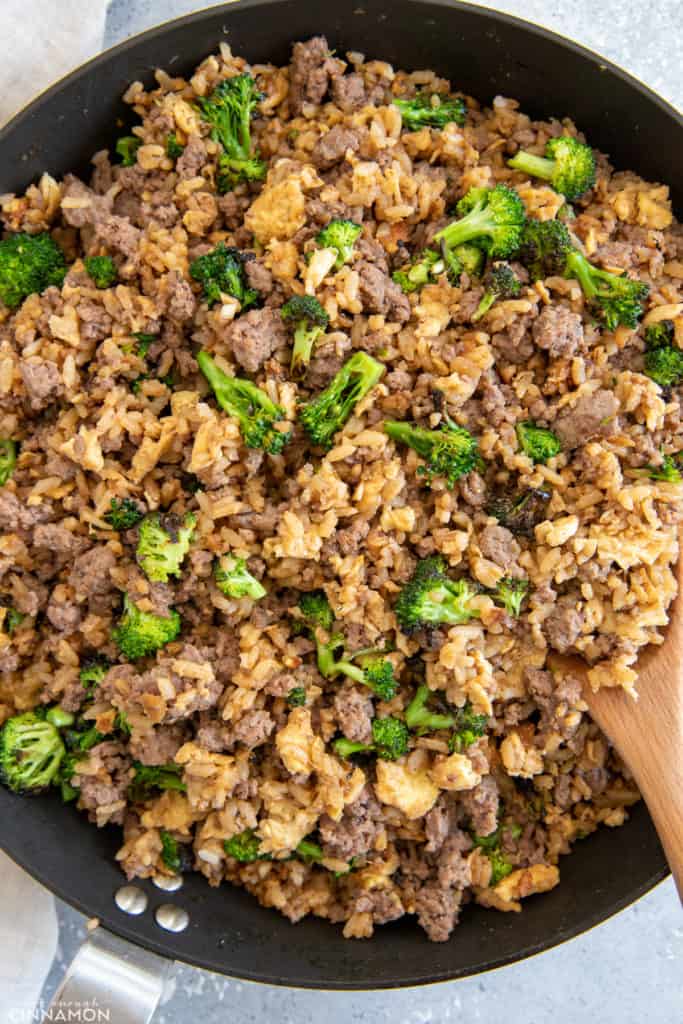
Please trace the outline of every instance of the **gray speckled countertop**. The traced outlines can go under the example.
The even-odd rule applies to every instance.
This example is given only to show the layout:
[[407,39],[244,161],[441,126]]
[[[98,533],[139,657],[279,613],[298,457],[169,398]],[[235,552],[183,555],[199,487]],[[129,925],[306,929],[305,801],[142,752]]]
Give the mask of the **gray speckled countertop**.
[[[683,1020],[683,916],[670,880],[635,905],[588,934],[532,960],[473,979],[426,988],[373,994],[313,993],[238,982],[179,965],[154,1024],[184,1024],[199,1013],[203,1024],[217,1024],[229,1018],[233,1024],[264,1024],[276,1019],[281,1024],[305,1024],[318,1020],[323,999],[328,1024],[443,1024],[465,1018],[470,1022],[504,1020],[506,1024],[571,1024],[598,1014],[602,1024],[674,1024]],[[600,52],[631,71],[679,106],[683,105],[683,34],[680,27],[681,0],[658,0],[648,4],[638,0],[572,0],[571,4],[554,0],[501,0],[487,5],[539,22]],[[138,31],[202,6],[189,0],[111,0],[104,45],[113,44]],[[84,918],[60,904],[60,943],[57,958],[43,993],[47,999],[84,935]]]

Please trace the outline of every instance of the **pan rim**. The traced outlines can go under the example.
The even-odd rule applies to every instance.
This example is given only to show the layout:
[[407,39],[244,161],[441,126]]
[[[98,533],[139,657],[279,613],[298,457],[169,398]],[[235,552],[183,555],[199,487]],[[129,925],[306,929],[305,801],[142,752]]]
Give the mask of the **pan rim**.
[[[586,933],[635,903],[664,880],[670,872],[663,866],[633,886],[628,886],[608,907],[586,913],[580,921],[564,926],[540,940],[529,942],[516,951],[492,958],[482,967],[458,971],[457,963],[448,971],[440,971],[436,977],[406,976],[389,981],[327,984],[323,981],[293,977],[285,979],[269,973],[267,968],[250,970],[243,968],[226,975],[242,980],[291,988],[333,991],[387,990],[436,984],[484,973],[528,959]],[[67,86],[83,80],[116,61],[143,43],[152,43],[178,28],[191,29],[193,25],[224,15],[227,20],[236,8],[273,7],[289,0],[227,0],[155,25],[106,49],[60,78],[38,94],[0,129],[0,143],[35,116]],[[658,107],[682,129],[683,114],[676,106],[631,72],[594,50],[538,23],[479,4],[468,3],[461,0],[408,0],[416,5],[444,8],[478,15],[487,22],[512,26],[533,37],[542,38],[595,64],[608,76],[614,76]],[[105,927],[120,937],[166,958],[171,958],[207,970],[206,961],[192,955],[191,951],[178,948],[171,954],[163,940],[171,941],[170,937],[160,934],[159,941],[136,932],[134,921],[116,918],[113,905],[111,915],[101,918]],[[26,864],[21,852],[11,848],[3,836],[0,846],[9,857],[63,901],[87,917],[93,912],[81,902],[77,894],[46,878],[44,873],[32,863]],[[156,892],[159,903],[164,894]]]

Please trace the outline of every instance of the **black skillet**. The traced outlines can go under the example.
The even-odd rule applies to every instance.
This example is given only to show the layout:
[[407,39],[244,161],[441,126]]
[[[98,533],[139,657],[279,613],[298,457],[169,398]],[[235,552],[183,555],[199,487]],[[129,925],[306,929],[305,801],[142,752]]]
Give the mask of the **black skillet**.
[[[187,16],[134,38],[102,55],[48,90],[0,133],[0,193],[22,190],[46,169],[56,178],[73,169],[86,173],[90,154],[112,143],[131,114],[119,99],[132,79],[150,84],[155,66],[183,76],[224,40],[252,62],[287,63],[292,42],[322,32],[340,53],[355,49],[404,69],[432,68],[485,103],[498,93],[519,99],[524,111],[537,116],[571,116],[595,146],[608,153],[617,168],[634,169],[648,179],[670,183],[679,214],[683,208],[683,119],[674,109],[623,71],[573,43],[503,14],[458,3],[397,0],[245,0]],[[120,912],[112,899],[123,880],[113,858],[121,837],[118,829],[98,830],[72,808],[51,797],[24,800],[0,789],[1,845],[7,853],[53,892],[118,935],[159,954],[233,976],[282,985],[345,989],[404,986],[462,977],[521,959],[579,934],[637,899],[664,877],[668,869],[644,805],[636,807],[623,829],[604,829],[580,844],[561,864],[562,882],[552,893],[526,900],[522,914],[502,914],[472,906],[447,944],[431,944],[410,918],[381,928],[371,941],[345,941],[339,928],[310,917],[294,927],[274,911],[261,908],[250,895],[226,885],[212,890],[200,875],[189,875],[179,893],[161,893],[148,882],[141,883],[149,898],[149,910],[136,918]],[[165,932],[155,923],[153,908],[170,901],[189,911],[190,926],[180,934]]]

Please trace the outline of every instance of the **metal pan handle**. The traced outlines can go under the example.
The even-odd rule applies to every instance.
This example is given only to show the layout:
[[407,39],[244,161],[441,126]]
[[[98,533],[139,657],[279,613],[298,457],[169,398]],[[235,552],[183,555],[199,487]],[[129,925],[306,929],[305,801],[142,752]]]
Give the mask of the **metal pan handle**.
[[90,1020],[108,1024],[148,1024],[161,998],[165,982],[173,966],[172,962],[125,941],[102,929],[97,929],[84,943],[77,953],[43,1018],[44,1024],[57,1020]]

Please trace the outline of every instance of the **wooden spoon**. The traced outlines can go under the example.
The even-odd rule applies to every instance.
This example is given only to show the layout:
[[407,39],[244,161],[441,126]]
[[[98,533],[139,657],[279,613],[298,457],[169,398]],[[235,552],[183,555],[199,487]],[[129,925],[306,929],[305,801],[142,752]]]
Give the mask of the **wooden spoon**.
[[595,693],[587,682],[587,666],[577,658],[553,657],[552,664],[581,677],[583,681],[583,695],[593,718],[615,747],[632,773],[646,803],[662,844],[681,899],[683,902],[683,593],[683,556],[677,565],[678,596],[670,608],[670,620],[662,646],[648,648],[638,661],[637,701],[620,688],[602,688]]

